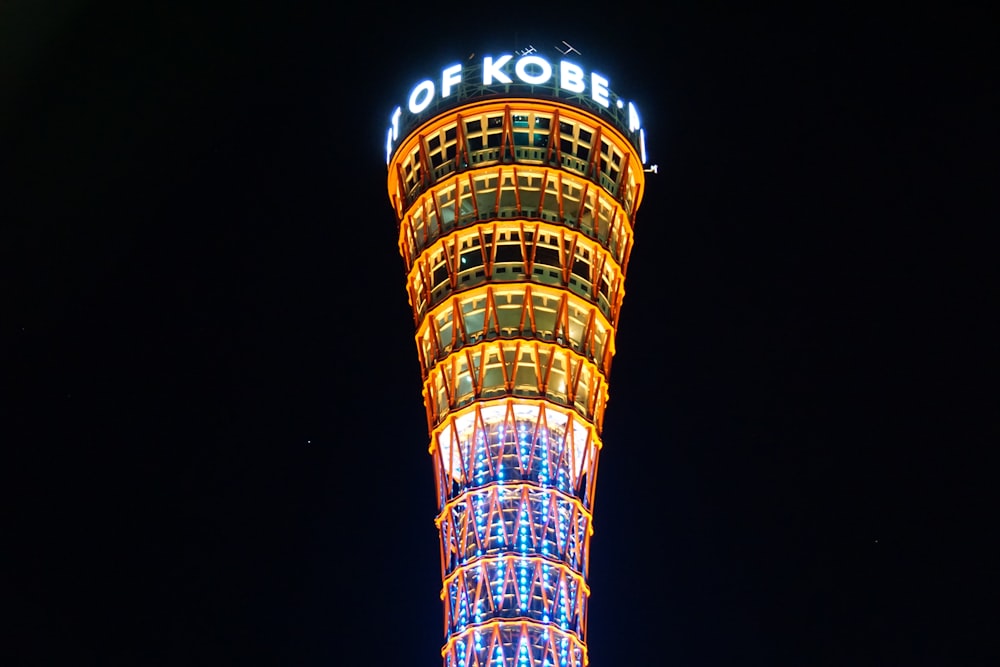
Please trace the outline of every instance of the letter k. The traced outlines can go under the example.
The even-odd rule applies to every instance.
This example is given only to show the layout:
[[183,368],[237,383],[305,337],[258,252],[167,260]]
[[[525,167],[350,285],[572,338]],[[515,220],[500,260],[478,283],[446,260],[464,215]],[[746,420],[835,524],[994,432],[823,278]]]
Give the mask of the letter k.
[[512,59],[513,55],[503,55],[494,63],[492,56],[485,57],[483,63],[483,85],[491,85],[495,79],[501,83],[511,83],[511,79],[499,69],[504,66]]

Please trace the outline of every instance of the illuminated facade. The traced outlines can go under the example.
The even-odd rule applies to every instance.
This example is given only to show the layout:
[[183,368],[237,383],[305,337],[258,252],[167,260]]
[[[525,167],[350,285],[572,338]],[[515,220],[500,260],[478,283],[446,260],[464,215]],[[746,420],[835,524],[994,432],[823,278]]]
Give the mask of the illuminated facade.
[[392,113],[386,141],[389,195],[399,223],[399,248],[407,270],[406,286],[414,316],[437,493],[445,641],[442,651],[445,667],[581,667],[587,664],[588,554],[604,409],[636,213],[644,190],[644,137],[635,107],[610,91],[606,79],[567,60],[551,61],[534,52],[454,65],[414,87],[406,103]]

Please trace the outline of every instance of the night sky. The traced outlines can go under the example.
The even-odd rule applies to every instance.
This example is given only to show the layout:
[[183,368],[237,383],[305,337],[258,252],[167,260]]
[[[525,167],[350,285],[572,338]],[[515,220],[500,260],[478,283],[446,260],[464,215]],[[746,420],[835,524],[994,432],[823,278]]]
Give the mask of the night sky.
[[0,411],[4,477],[2,586],[5,666],[437,666],[443,637],[433,483],[412,322],[385,184],[384,139],[389,114],[415,82],[468,55],[570,42],[642,111],[653,174],[638,219],[606,417],[591,554],[589,638],[591,666],[971,666],[1000,664],[993,450],[998,445],[996,376],[992,367],[996,248],[982,234],[998,220],[980,204],[997,188],[997,17],[979,9],[916,7],[897,15],[813,9],[753,11],[715,4],[639,14],[637,3],[614,3],[601,15],[587,5],[511,3],[314,4],[140,3],[9,2],[0,13]]

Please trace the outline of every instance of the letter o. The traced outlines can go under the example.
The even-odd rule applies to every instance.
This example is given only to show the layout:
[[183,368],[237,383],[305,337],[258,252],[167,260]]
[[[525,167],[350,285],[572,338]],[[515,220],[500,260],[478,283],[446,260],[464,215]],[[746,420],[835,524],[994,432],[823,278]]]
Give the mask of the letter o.
[[[434,97],[435,91],[434,83],[430,80],[424,80],[416,85],[410,94],[408,101],[408,108],[411,113],[417,114],[425,110],[430,104]],[[423,98],[419,99],[422,94]]]
[[[544,59],[539,56],[531,55],[526,55],[518,60],[515,66],[515,72],[518,78],[524,83],[537,85],[545,83],[552,77],[552,69],[550,64]],[[541,69],[541,74],[531,75],[527,70],[528,65],[535,65]]]

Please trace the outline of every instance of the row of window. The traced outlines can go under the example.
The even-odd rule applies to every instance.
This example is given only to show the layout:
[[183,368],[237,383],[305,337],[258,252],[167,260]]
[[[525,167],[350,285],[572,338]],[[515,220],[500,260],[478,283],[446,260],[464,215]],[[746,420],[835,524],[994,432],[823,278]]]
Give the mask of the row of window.
[[623,208],[603,190],[579,179],[548,171],[518,167],[504,167],[454,179],[425,194],[406,214],[400,224],[400,250],[409,267],[421,252],[442,237],[458,229],[486,220],[509,218],[525,218],[529,228],[532,220],[554,223],[578,230],[610,251],[620,264],[624,264],[631,245],[632,232],[630,222]]
[[[507,133],[515,146],[549,147],[550,143],[558,142],[560,155],[573,155],[580,160],[590,162],[592,157],[601,159],[600,171],[608,173],[614,182],[623,162],[623,152],[607,139],[600,140],[599,152],[594,153],[598,146],[595,140],[600,133],[599,129],[580,120],[562,116],[556,125],[553,112],[496,110],[473,117],[456,118],[425,136],[423,145],[430,165],[436,167],[447,161],[454,160],[459,149],[457,129],[462,126],[464,133],[464,149],[469,153],[477,153],[486,148],[500,148]],[[421,165],[419,158],[402,162],[402,168],[407,179],[419,179]],[[505,117],[510,117],[509,128],[504,127]]]
[[487,340],[506,337],[532,338],[559,343],[577,352],[600,367],[603,372],[608,372],[613,349],[614,329],[597,307],[567,292],[534,287],[488,285],[484,288],[464,293],[430,313],[421,323],[416,336],[422,367],[426,370],[455,350]]
[[493,163],[513,161],[553,165],[598,183],[625,204],[626,210],[633,212],[642,179],[642,167],[631,146],[617,134],[605,131],[586,115],[566,110],[538,110],[530,108],[512,108],[500,103],[481,107],[470,115],[457,112],[415,137],[397,155],[391,168],[393,179],[397,179],[395,194],[400,200],[400,217],[418,195],[435,182],[451,173],[474,169]]
[[457,409],[475,400],[510,395],[546,399],[573,409],[592,422],[598,414],[602,414],[607,395],[607,382],[596,366],[566,349],[536,341],[492,341],[468,349],[462,354],[451,355],[429,370],[424,389],[428,409],[437,424],[452,410]]
[[490,282],[518,281],[561,287],[597,305],[610,322],[615,320],[624,276],[619,265],[601,246],[574,232],[548,226],[540,227],[529,235],[516,227],[507,229],[502,236],[498,229],[487,233],[480,227],[463,231],[445,238],[418,258],[408,276],[408,287],[416,318],[420,321],[426,312],[457,292]]

